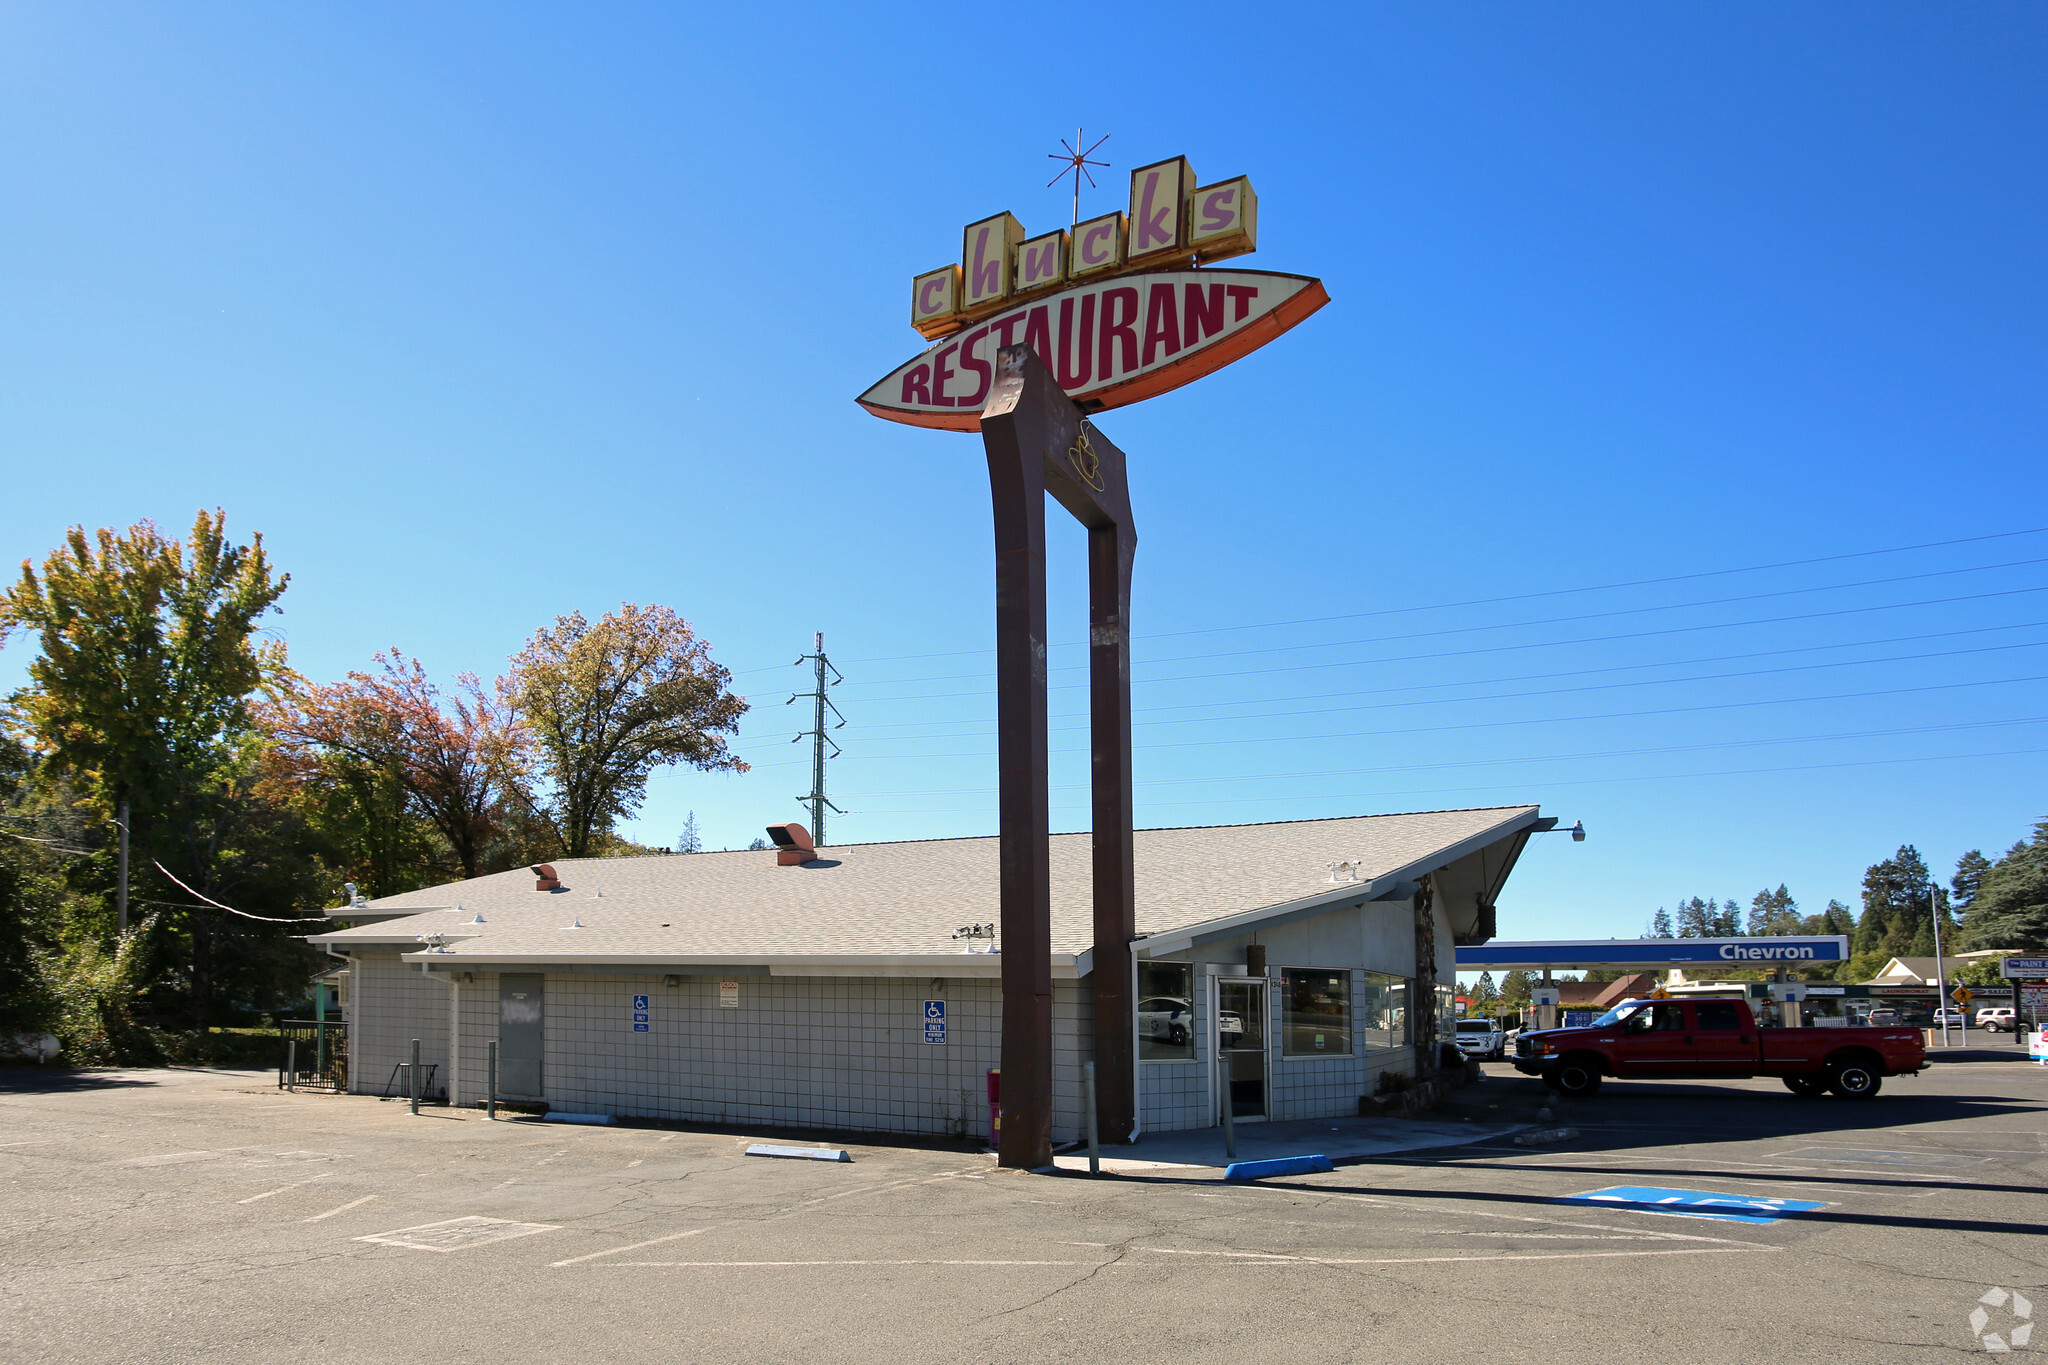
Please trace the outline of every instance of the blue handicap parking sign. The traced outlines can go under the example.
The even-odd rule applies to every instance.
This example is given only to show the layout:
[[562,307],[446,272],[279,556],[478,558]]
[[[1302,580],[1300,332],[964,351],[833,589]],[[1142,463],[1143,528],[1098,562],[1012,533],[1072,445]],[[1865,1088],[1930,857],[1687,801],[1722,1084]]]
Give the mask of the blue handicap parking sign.
[[925,1019],[943,1021],[946,1017],[946,1002],[942,1000],[926,1000],[924,1003]]
[[635,1012],[649,1010],[649,996],[645,995],[634,995],[633,1000],[632,1007]]
[[1659,1187],[1619,1186],[1566,1196],[1558,1202],[1584,1205],[1618,1207],[1635,1211],[1767,1225],[1788,1214],[1797,1214],[1827,1207],[1826,1201],[1811,1201]]
[[635,1032],[650,1032],[650,1025],[645,1022],[636,1022],[633,1027]]
[[650,1021],[649,1013],[642,1011],[636,1011],[633,1016],[634,1022],[640,1024],[644,1024]]

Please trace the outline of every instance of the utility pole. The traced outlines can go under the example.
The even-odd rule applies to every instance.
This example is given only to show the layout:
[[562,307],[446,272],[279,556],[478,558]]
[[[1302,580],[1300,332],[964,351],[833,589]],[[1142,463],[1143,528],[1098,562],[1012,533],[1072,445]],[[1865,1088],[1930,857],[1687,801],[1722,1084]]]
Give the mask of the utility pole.
[[843,728],[845,720],[826,695],[829,687],[844,679],[830,664],[823,648],[823,638],[820,632],[815,635],[814,653],[800,657],[795,664],[813,664],[815,685],[813,692],[794,694],[785,705],[804,698],[813,701],[813,727],[792,739],[796,742],[808,737],[813,741],[813,778],[810,793],[796,798],[811,808],[810,830],[814,846],[825,846],[825,810],[845,814],[826,798],[826,762],[828,757],[838,757],[840,750],[827,735],[826,712],[829,707],[839,723],[831,728]]
[[123,936],[127,932],[129,919],[129,859],[130,847],[129,824],[129,803],[124,797],[118,807],[118,851],[117,932]]
[[1930,879],[1929,890],[1936,963],[1937,1017],[1941,1022],[1942,1043],[1944,1047],[1950,1046],[1949,1027],[1947,1009],[1947,987],[1945,979],[1939,910],[1939,889]]

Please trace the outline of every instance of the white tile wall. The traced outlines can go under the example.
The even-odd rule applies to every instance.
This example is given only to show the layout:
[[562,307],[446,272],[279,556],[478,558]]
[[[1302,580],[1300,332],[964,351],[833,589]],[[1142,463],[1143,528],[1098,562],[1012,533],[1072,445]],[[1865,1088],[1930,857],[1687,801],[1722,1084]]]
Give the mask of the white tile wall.
[[[985,1072],[1000,1059],[1000,983],[979,979],[944,979],[934,992],[930,979],[738,977],[738,1008],[721,1008],[717,978],[685,977],[677,987],[663,987],[661,975],[548,973],[544,1009],[546,1099],[555,1110],[746,1125],[987,1136]],[[1054,983],[1056,1143],[1077,1139],[1084,1121],[1081,1071],[1092,1003],[1084,983]],[[462,991],[461,1102],[474,1103],[487,1093],[487,1044],[497,1036],[497,977],[480,972]],[[924,1000],[947,1002],[947,1042],[924,1043]],[[641,994],[649,996],[650,1030],[634,1033],[631,1004]]]
[[[400,963],[397,953],[354,954],[348,1015],[350,1027],[350,1089],[355,1093],[383,1095],[392,1079],[394,1065],[409,1059],[411,1039],[420,1039],[422,1063],[434,1065],[434,1090],[443,1090],[448,1082],[448,1042],[451,987],[443,980],[428,979],[415,967]],[[402,1073],[395,1093],[406,1093]]]

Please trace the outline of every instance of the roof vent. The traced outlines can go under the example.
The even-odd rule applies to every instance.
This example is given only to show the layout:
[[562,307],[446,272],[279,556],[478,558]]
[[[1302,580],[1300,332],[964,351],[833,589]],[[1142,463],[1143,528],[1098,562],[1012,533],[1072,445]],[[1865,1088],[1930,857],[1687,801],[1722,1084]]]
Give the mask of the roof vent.
[[580,916],[576,917],[572,917],[571,925],[563,926],[567,929],[580,929],[583,927],[580,920]]
[[1332,861],[1327,864],[1330,872],[1329,883],[1334,884],[1344,884],[1357,883],[1363,880],[1359,875],[1365,866],[1361,859],[1351,861]]
[[468,920],[463,922],[467,924],[484,924],[485,920],[481,913],[477,912]]
[[532,865],[529,870],[537,877],[536,891],[550,892],[562,889],[562,884],[552,863]]
[[766,831],[777,848],[779,866],[799,865],[815,859],[815,847],[808,829],[798,822],[780,825],[768,826]]

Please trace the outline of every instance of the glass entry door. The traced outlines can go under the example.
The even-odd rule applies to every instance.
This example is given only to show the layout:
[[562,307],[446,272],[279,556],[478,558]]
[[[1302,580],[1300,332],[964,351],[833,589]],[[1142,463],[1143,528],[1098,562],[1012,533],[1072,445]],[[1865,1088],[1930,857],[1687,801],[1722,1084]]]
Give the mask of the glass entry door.
[[1223,1080],[1218,1091],[1227,1096],[1235,1120],[1262,1119],[1267,1116],[1267,1034],[1266,983],[1262,980],[1220,978],[1216,978],[1217,1006],[1215,1010],[1218,1071]]

